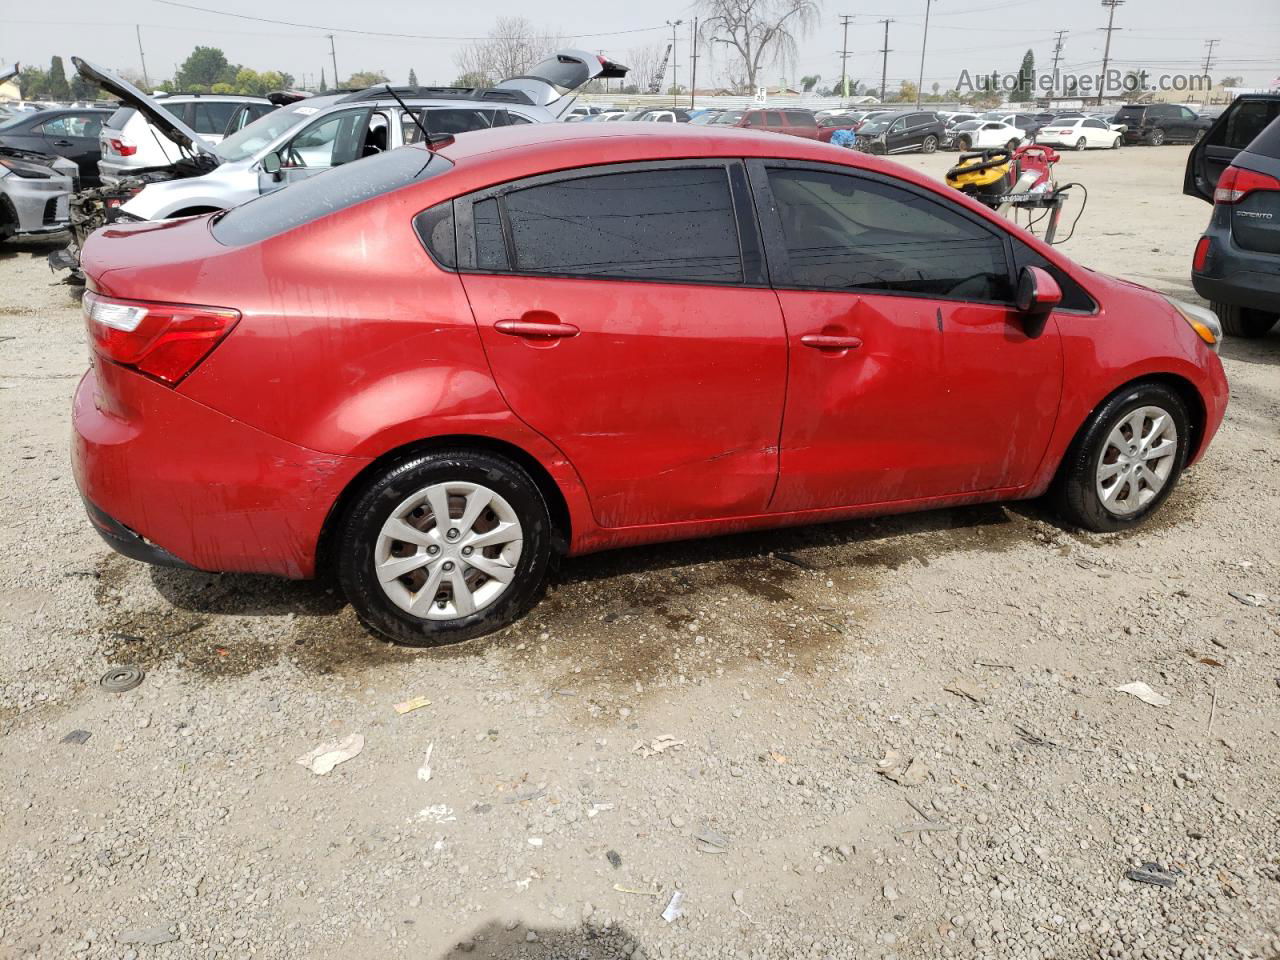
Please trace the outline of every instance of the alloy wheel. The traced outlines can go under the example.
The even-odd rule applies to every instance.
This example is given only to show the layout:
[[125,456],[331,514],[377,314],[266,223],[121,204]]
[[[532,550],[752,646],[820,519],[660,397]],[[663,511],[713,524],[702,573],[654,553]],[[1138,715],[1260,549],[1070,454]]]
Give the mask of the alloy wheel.
[[1114,515],[1125,516],[1138,512],[1159,495],[1167,483],[1175,465],[1179,441],[1176,423],[1172,415],[1161,407],[1149,405],[1138,408],[1127,415],[1111,430],[1098,462],[1096,473],[1097,493],[1105,509]]
[[378,582],[390,600],[407,613],[429,620],[449,620],[466,617],[493,604],[512,585],[523,544],[523,531],[515,510],[504,497],[483,485],[466,481],[437,483],[419,490],[400,503],[381,527],[374,549],[373,562]]

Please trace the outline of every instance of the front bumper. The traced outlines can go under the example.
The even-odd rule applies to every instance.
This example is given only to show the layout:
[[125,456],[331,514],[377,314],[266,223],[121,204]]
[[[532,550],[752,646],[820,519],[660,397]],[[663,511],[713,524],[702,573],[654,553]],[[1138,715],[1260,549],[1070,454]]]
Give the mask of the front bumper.
[[98,531],[117,550],[136,559],[213,571],[260,573],[303,579],[315,575],[318,544],[324,524],[337,498],[369,460],[318,453],[263,433],[137,373],[99,359],[78,385],[73,403],[73,472]]
[[69,202],[73,189],[73,183],[69,177],[57,177],[50,179],[41,179],[6,176],[0,185],[17,215],[18,233],[23,235],[55,232],[67,229],[69,215]]

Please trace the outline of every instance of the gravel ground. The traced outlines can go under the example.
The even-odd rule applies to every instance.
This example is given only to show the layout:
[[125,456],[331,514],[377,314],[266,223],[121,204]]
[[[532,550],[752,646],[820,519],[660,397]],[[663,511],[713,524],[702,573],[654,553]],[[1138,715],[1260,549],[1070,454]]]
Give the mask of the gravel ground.
[[[1134,534],[1091,537],[1062,529],[1036,504],[982,507],[618,552],[567,561],[545,603],[507,632],[451,649],[405,653],[366,636],[337,595],[320,585],[150,569],[110,554],[85,522],[67,463],[69,395],[86,362],[79,310],[42,264],[49,244],[15,244],[0,253],[0,957],[805,957],[1230,958],[1280,955],[1280,553],[1280,335],[1224,346],[1233,402],[1217,442],[1156,519]],[[1067,155],[1059,176],[1086,183],[1092,196],[1068,249],[1083,262],[1188,297],[1188,260],[1209,207],[1179,195],[1185,147]],[[293,761],[321,743],[360,733],[364,751],[321,777]],[[126,694],[104,692],[97,678],[118,663],[144,666],[145,682]],[[1171,872],[1171,887],[1128,880],[1125,872],[1150,861]],[[1114,688],[1140,679],[1171,701],[1155,707]],[[952,158],[938,154],[906,161],[941,176]],[[431,703],[400,716],[392,705],[415,696]],[[662,919],[675,890],[684,894],[680,918]]]

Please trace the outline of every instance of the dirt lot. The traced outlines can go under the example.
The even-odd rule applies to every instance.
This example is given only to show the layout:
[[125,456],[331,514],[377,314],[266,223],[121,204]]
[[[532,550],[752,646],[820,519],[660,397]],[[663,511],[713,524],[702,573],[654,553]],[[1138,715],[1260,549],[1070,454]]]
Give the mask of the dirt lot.
[[[1156,520],[1135,534],[1098,538],[1063,530],[1035,504],[955,510],[583,557],[565,564],[550,596],[523,623],[486,640],[435,652],[401,652],[370,638],[324,586],[150,569],[110,554],[86,523],[67,464],[69,398],[86,360],[80,311],[43,265],[47,244],[9,244],[0,261],[0,957],[720,957],[1276,957],[1280,951],[1280,335],[1223,348],[1233,400],[1218,440]],[[1189,298],[1188,259],[1209,207],[1180,195],[1184,147],[1067,154],[1059,174],[1087,185],[1092,196],[1068,250],[1083,263]],[[363,734],[364,752],[321,777],[293,762],[323,741]],[[97,680],[113,663],[145,666],[146,680],[128,694],[105,693]],[[1169,887],[1125,880],[1126,869],[1150,861],[1178,871]],[[1141,679],[1172,702],[1154,707],[1113,688]],[[909,767],[898,783],[877,771],[886,755]],[[906,160],[941,176],[950,154]],[[392,704],[420,695],[431,704],[399,716]],[[669,923],[660,916],[678,889],[684,916]],[[651,755],[637,748],[667,735],[678,743]]]

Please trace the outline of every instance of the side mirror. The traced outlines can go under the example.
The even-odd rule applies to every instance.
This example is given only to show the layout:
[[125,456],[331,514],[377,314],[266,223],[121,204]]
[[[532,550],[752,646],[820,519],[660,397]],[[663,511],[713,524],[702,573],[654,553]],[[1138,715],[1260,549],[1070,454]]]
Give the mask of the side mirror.
[[1020,270],[1015,300],[1015,307],[1022,316],[1024,331],[1029,338],[1036,338],[1042,333],[1050,314],[1062,300],[1062,293],[1058,284],[1050,274],[1041,268],[1033,266],[1025,266]]
[[274,152],[265,156],[261,162],[261,167],[263,171],[278,180],[280,177],[282,166],[281,160],[279,154]]

